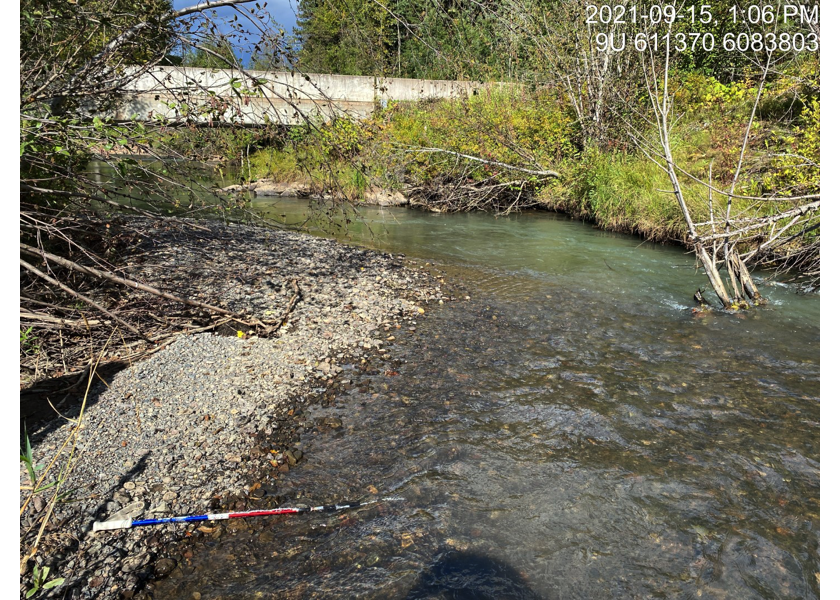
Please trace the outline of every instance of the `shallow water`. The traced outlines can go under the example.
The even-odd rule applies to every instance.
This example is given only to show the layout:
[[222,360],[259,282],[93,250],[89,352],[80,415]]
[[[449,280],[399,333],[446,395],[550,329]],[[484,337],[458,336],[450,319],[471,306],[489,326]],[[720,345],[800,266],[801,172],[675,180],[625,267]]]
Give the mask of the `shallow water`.
[[[439,215],[403,209],[362,209],[367,225],[353,224],[345,236],[355,242],[432,261],[445,277],[469,289],[470,299],[430,308],[410,333],[405,322],[389,352],[396,361],[373,373],[345,372],[356,383],[332,407],[313,409],[313,416],[340,416],[343,429],[309,432],[302,439],[306,460],[283,478],[265,484],[303,504],[393,496],[404,498],[337,515],[316,514],[227,524],[222,535],[208,536],[167,580],[159,582],[155,597],[192,598],[287,598],[817,598],[819,592],[819,295],[804,296],[781,284],[762,287],[770,305],[741,314],[691,315],[691,294],[705,283],[681,249],[650,244],[540,212],[497,219],[487,214]],[[291,224],[303,218],[305,201],[260,204]]]

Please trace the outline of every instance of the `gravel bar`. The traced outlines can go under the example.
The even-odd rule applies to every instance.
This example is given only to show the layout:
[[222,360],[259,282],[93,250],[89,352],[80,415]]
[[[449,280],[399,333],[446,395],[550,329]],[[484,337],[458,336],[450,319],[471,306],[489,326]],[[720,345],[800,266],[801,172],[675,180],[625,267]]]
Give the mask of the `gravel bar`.
[[[33,565],[51,566],[49,578],[64,577],[65,582],[37,597],[88,598],[147,598],[146,583],[167,575],[176,566],[177,546],[189,529],[180,525],[92,533],[92,522],[117,517],[150,518],[245,508],[260,491],[253,488],[254,475],[270,468],[280,476],[306,457],[298,436],[305,418],[304,407],[321,391],[342,382],[342,365],[359,364],[387,355],[387,340],[380,339],[382,328],[422,317],[426,306],[446,299],[432,277],[405,259],[298,233],[203,221],[190,228],[159,221],[129,219],[147,232],[127,273],[153,286],[265,320],[282,317],[294,294],[294,279],[302,295],[284,325],[266,339],[234,321],[226,336],[214,331],[182,336],[144,360],[91,387],[69,474],[61,488],[69,493],[56,504],[36,555],[21,578],[21,598],[32,585]],[[80,413],[81,397],[63,409],[65,417],[29,426],[34,456],[39,464],[58,454],[63,465],[71,445],[60,450]],[[21,515],[21,538],[32,541],[52,493],[38,494]],[[161,313],[185,308],[161,301]],[[21,465],[21,485],[29,485],[29,475]],[[135,301],[151,301],[132,292]]]

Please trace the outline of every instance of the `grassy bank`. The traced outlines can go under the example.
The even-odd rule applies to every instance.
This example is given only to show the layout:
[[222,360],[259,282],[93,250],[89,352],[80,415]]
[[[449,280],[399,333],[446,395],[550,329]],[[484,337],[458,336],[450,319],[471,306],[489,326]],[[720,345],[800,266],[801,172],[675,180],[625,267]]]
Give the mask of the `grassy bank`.
[[[312,128],[294,128],[261,144],[255,144],[233,158],[246,180],[266,176],[282,182],[302,182],[317,190],[327,190],[358,201],[371,186],[400,190],[417,202],[436,210],[453,211],[482,207],[502,211],[514,204],[563,211],[613,231],[632,233],[657,241],[686,239],[686,226],[677,206],[668,176],[632,143],[628,134],[630,124],[651,140],[657,135],[636,112],[617,116],[613,138],[599,144],[586,143],[565,95],[559,89],[529,89],[511,86],[488,90],[468,98],[391,105],[360,124],[341,119]],[[819,190],[819,96],[804,88],[801,78],[779,78],[765,88],[750,138],[746,161],[734,193],[756,197],[769,192],[790,196]],[[728,190],[738,162],[745,128],[757,93],[755,82],[722,84],[709,77],[690,75],[674,79],[675,103],[680,115],[671,134],[675,162],[689,174],[722,190]],[[686,176],[682,181],[684,195],[696,220],[708,220],[710,201],[708,187]],[[785,203],[754,205],[748,200],[735,201],[732,213],[748,216],[784,209]],[[710,204],[718,217],[725,212],[725,196],[713,193]],[[493,202],[475,203],[475,197],[495,195]],[[525,170],[507,169],[500,164],[515,165]],[[459,155],[481,158],[483,163]],[[551,176],[534,174],[551,170]]]

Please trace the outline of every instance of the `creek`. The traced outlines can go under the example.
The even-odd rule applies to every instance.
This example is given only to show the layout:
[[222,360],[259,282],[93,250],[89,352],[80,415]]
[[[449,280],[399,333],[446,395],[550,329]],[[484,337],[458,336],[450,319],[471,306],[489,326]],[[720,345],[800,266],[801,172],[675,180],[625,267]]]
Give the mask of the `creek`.
[[[806,295],[757,273],[769,305],[737,314],[691,312],[691,296],[705,279],[682,248],[645,243],[551,214],[536,212],[497,218],[487,214],[435,214],[400,208],[365,208],[339,237],[346,241],[418,258],[466,291],[453,302],[432,306],[409,327],[392,329],[391,364],[366,374],[347,364],[345,374],[353,383],[333,406],[312,408],[311,417],[340,417],[342,428],[309,431],[303,437],[306,460],[272,485],[305,504],[364,492],[347,500],[394,496],[404,498],[336,515],[312,514],[231,522],[220,535],[206,537],[168,578],[156,584],[155,598],[214,598],[819,598],[820,524],[819,417],[819,294]],[[306,200],[258,201],[254,205],[287,224],[299,223],[306,214]]]

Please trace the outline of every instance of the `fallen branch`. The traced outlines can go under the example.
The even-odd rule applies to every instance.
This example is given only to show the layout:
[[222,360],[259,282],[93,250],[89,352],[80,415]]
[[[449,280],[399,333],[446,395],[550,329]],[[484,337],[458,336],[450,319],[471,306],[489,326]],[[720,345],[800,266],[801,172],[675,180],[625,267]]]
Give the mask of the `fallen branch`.
[[[88,304],[112,318],[142,338],[147,339],[145,335],[136,328],[90,298],[72,289],[51,277],[34,266],[21,259],[20,260],[20,265],[42,279],[60,288],[67,293],[76,298]],[[21,247],[26,246],[21,243]]]
[[110,281],[160,297],[220,313],[237,318],[237,314],[217,306],[177,296],[138,282],[120,277],[108,272],[101,271],[92,267],[87,267],[42,250],[20,243],[20,249],[31,255],[38,256],[75,271]]
[[769,217],[763,217],[755,219],[752,224],[743,227],[736,230],[699,237],[698,239],[704,242],[722,238],[731,237],[738,235],[743,235],[745,232],[757,229],[787,218],[798,217],[820,208],[820,201],[810,203],[800,206]]
[[[20,319],[23,320],[41,323],[46,323],[62,325],[71,328],[76,327],[97,326],[103,324],[103,322],[95,319],[83,320],[70,320],[51,316],[46,314],[34,312],[21,307],[20,310]],[[104,324],[109,324],[108,322],[104,322]]]
[[292,286],[295,293],[290,300],[286,309],[283,315],[273,327],[267,329],[266,334],[270,334],[283,325],[295,307],[298,301],[302,299],[302,293],[296,279],[292,279]]
[[451,155],[487,165],[495,166],[536,176],[558,178],[561,176],[554,170],[534,170],[505,163],[484,159],[470,155],[448,150],[437,148],[430,148],[422,147],[420,148],[412,148],[411,152],[432,153],[441,153]]

